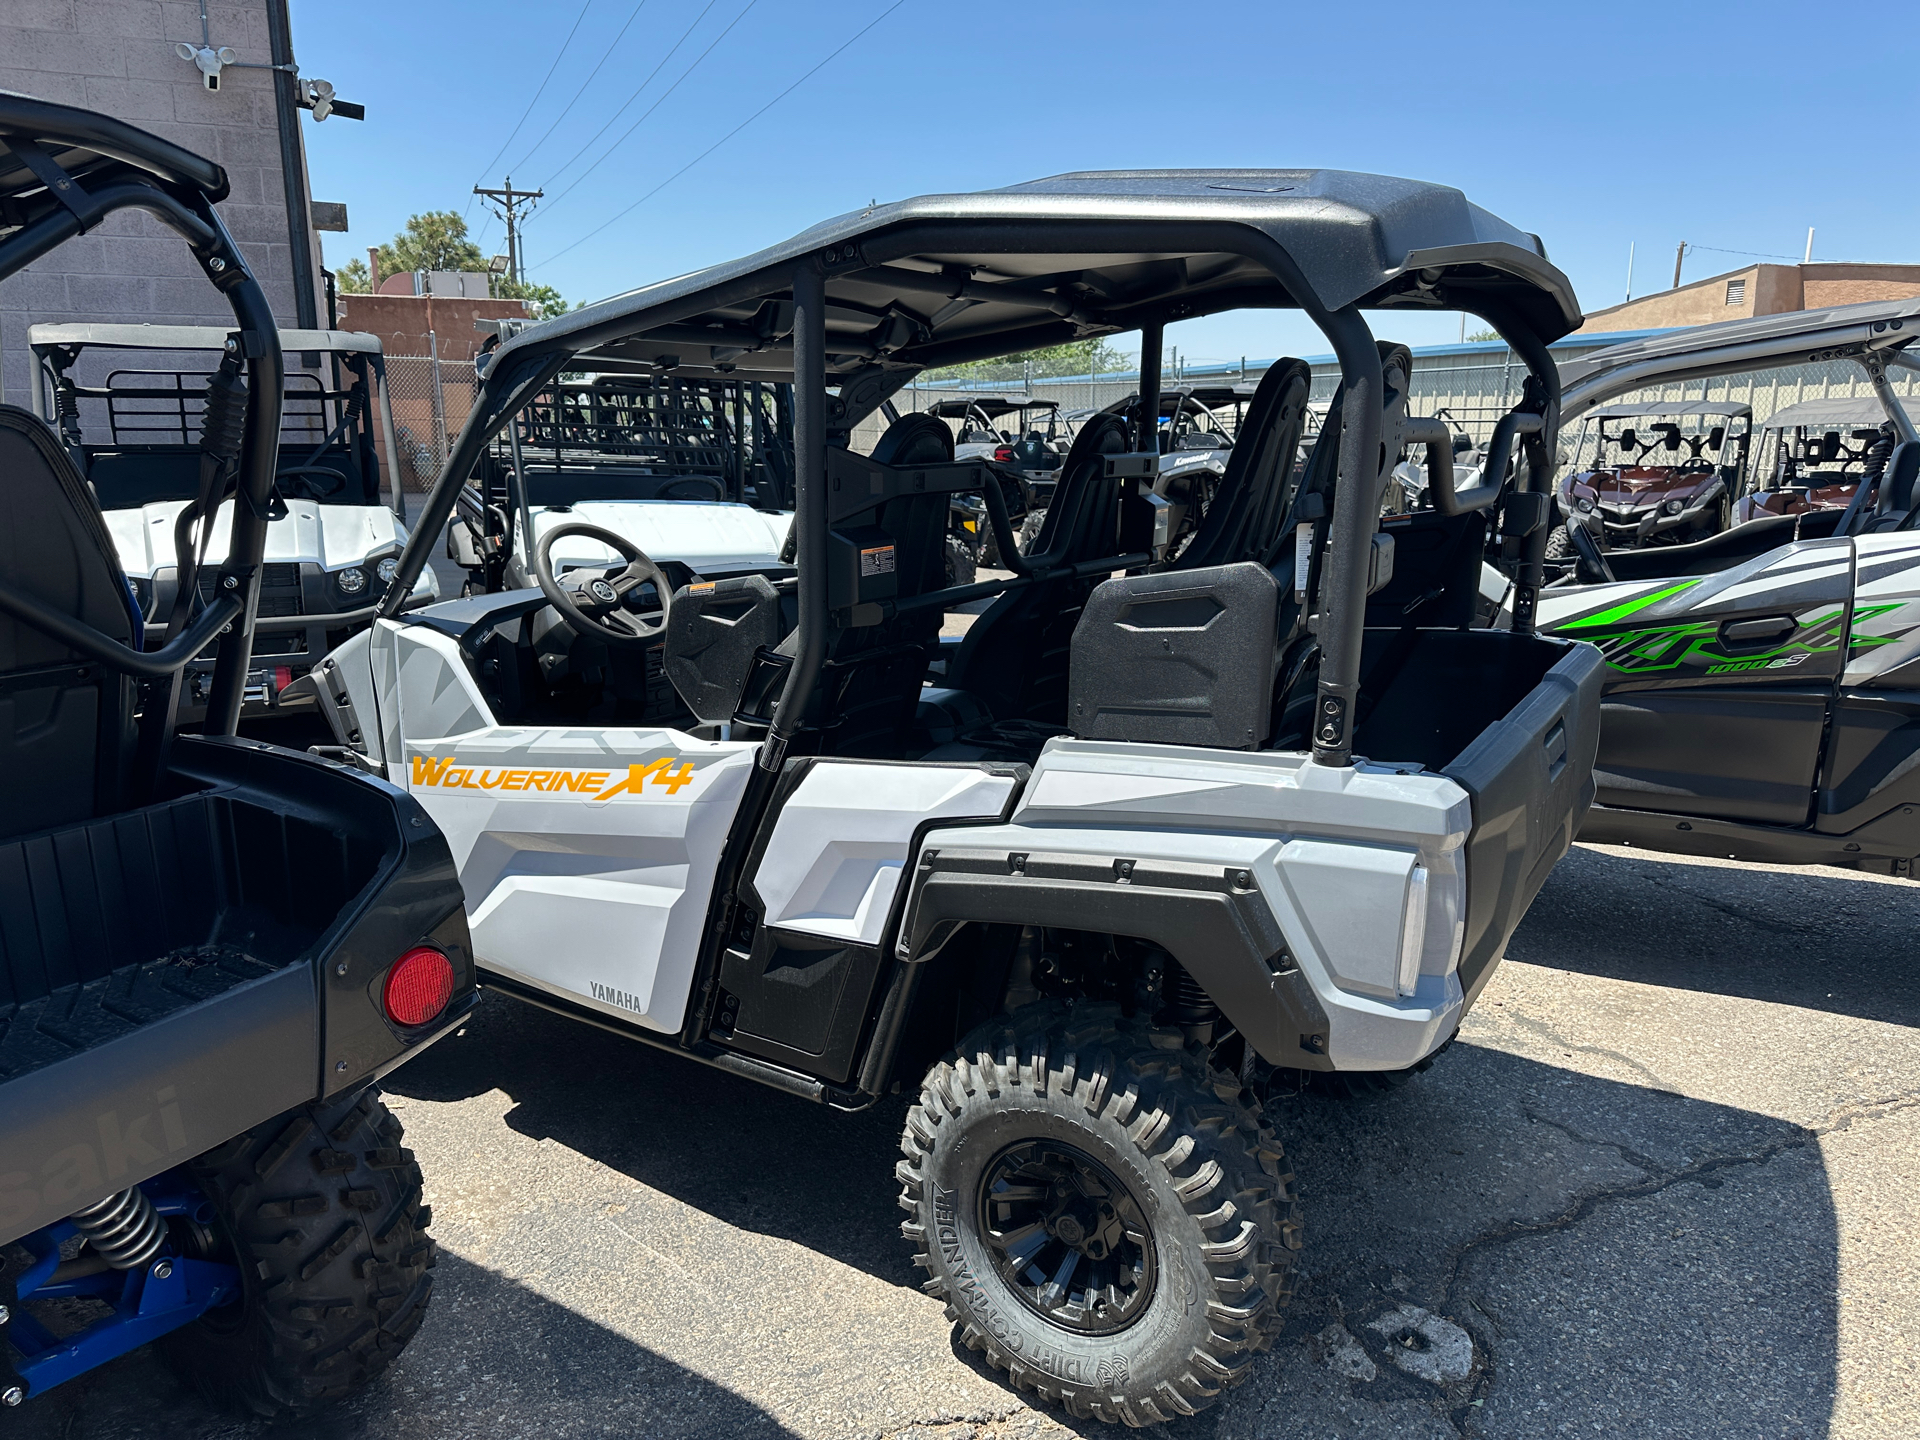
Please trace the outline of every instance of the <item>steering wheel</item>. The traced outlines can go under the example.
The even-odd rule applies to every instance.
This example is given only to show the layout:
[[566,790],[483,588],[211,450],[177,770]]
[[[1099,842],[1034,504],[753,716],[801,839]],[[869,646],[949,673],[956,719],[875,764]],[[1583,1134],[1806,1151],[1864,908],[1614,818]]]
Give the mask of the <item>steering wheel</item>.
[[727,499],[724,483],[713,476],[692,475],[674,478],[660,488],[659,498],[669,500],[690,500],[721,503]]
[[276,483],[284,494],[292,493],[294,497],[320,501],[345,491],[348,481],[347,476],[333,467],[313,465],[285,466],[276,473]]
[[[541,537],[534,551],[534,577],[548,600],[575,631],[617,646],[640,648],[651,644],[666,630],[671,588],[663,571],[630,541],[606,529],[582,522],[567,522],[553,528]],[[627,565],[612,577],[594,573],[593,567],[577,567],[564,583],[555,577],[550,555],[556,541],[576,536],[590,539],[617,552]],[[648,621],[627,608],[624,602],[629,593],[651,582],[659,599],[658,616]]]

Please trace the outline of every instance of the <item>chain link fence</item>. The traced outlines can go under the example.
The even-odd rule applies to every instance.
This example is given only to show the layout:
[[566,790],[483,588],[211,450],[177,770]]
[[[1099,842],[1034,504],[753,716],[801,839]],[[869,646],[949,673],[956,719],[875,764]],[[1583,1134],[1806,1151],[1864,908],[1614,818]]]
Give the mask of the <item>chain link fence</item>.
[[[389,354],[385,360],[399,465],[385,464],[388,475],[397,475],[409,493],[425,493],[439,474],[477,396],[477,379],[469,361]],[[1487,352],[1416,357],[1409,391],[1412,413],[1444,418],[1479,443],[1486,443],[1497,420],[1519,399],[1526,369],[1513,353],[1492,348]],[[1619,397],[1624,401],[1728,401],[1750,403],[1758,426],[1777,409],[1809,399],[1871,398],[1874,392],[1863,371],[1849,361],[1827,361],[1662,387]],[[1137,374],[1007,383],[912,383],[893,396],[894,407],[902,413],[928,410],[942,401],[1021,393],[1058,404],[1061,416],[1105,408],[1137,392]],[[1163,387],[1259,381],[1265,367],[1253,366],[1221,375],[1166,376]],[[1338,366],[1329,359],[1313,363],[1312,403],[1329,402],[1339,381]],[[1912,409],[1920,400],[1920,376],[1903,368],[1892,373],[1895,390]],[[869,452],[886,424],[877,413],[861,423],[852,439],[855,450]],[[1593,344],[1555,347],[1555,357],[1563,366],[1613,342],[1613,337],[1595,336]],[[1231,433],[1234,417],[1231,406],[1217,412],[1224,427]],[[1028,423],[1046,429],[1042,412],[1029,412]]]
[[431,487],[450,454],[453,438],[459,433],[476,398],[478,381],[470,361],[439,360],[431,355],[388,355],[385,364],[398,460],[397,465],[382,455],[384,469],[390,477],[397,477],[408,493],[423,493]]
[[[1501,347],[1481,351],[1415,357],[1409,388],[1410,412],[1444,418],[1479,443],[1486,444],[1497,421],[1519,400],[1527,371],[1519,357]],[[1871,399],[1875,391],[1859,365],[1843,360],[1807,363],[1652,388],[1619,397],[1622,402],[1714,401],[1751,404],[1759,426],[1776,410],[1810,399]],[[1123,374],[1112,379],[1055,381],[1037,378],[1029,384],[980,382],[910,385],[892,397],[900,412],[926,410],[943,400],[1022,392],[1058,403],[1063,414],[1106,407],[1137,392],[1136,374]],[[1266,367],[1256,365],[1228,373],[1164,377],[1164,390],[1182,385],[1258,382]],[[1310,402],[1320,406],[1331,400],[1339,381],[1338,365],[1329,358],[1313,362]],[[1617,337],[1600,333],[1588,343],[1553,347],[1555,360],[1563,367],[1615,342]],[[1899,368],[1889,373],[1895,390],[1911,413],[1920,402],[1920,374]],[[1218,416],[1230,432],[1234,415],[1224,407]]]

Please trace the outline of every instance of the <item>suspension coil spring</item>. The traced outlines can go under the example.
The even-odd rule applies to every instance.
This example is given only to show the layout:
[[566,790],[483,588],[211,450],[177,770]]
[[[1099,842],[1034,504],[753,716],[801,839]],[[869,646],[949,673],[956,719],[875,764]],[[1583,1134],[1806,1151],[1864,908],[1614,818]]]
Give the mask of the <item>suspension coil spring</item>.
[[116,1269],[127,1270],[142,1268],[157,1255],[167,1239],[166,1225],[148,1198],[137,1185],[110,1196],[69,1216],[69,1220],[98,1254]]
[[1217,1018],[1220,1012],[1205,990],[1183,966],[1175,962],[1173,966],[1174,991],[1171,1001],[1171,1009],[1178,1022],[1184,1024],[1207,1023]]

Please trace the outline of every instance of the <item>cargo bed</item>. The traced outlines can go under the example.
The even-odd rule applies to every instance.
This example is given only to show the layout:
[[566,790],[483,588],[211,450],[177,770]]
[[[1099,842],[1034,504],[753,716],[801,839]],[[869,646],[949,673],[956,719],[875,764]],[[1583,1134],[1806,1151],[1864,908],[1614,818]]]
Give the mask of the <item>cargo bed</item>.
[[[379,1008],[378,982],[391,960],[428,934],[455,962],[457,993],[468,993],[473,972],[463,913],[447,904],[453,867],[444,841],[405,794],[345,767],[248,741],[181,738],[170,779],[178,792],[161,804],[0,843],[0,1244],[184,1161],[296,1105],[381,1071],[426,1037],[391,1026]],[[472,999],[426,1028],[436,1034],[458,1023]]]

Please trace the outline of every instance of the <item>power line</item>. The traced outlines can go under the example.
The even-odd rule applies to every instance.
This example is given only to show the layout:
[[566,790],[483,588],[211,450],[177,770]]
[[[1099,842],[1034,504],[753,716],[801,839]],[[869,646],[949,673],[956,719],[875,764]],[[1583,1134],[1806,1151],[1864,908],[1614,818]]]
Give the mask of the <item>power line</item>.
[[513,168],[523,168],[571,111],[607,62],[640,12],[645,8],[648,0],[639,0],[618,33],[604,51],[599,61],[586,79],[576,90],[573,97],[548,129]]
[[508,249],[508,272],[511,279],[520,285],[525,283],[524,265],[519,240],[520,227],[518,206],[524,203],[530,213],[543,194],[540,190],[515,190],[508,176],[504,189],[475,187],[474,194],[486,200],[490,206],[497,206],[505,224]]
[[747,4],[707,46],[695,60],[673,83],[601,156],[578,175],[554,200],[557,204],[618,150],[637,128],[657,110],[701,64],[754,7],[758,0],[748,0]]
[[[492,159],[483,167],[481,176],[476,178],[475,185],[479,185],[494,168],[523,126],[553,76],[594,0],[585,0],[582,8],[549,70],[515,126]],[[467,214],[471,211],[473,202],[470,197],[467,208]]]
[[1687,247],[1689,251],[1699,250],[1745,257],[1782,260],[1797,264],[1806,263],[1858,263],[1852,262],[1836,261],[1829,257],[1817,257],[1809,262],[1801,256],[1734,250],[1689,243]]
[[847,49],[904,4],[906,0],[896,1],[834,50],[738,125],[648,192],[594,229],[551,256],[542,265],[550,263],[587,241],[656,195],[737,135]]
[[541,183],[543,187],[553,184],[561,174],[590,149],[644,91],[665,65],[678,51],[719,0],[707,0],[707,4],[675,44],[594,135]]

